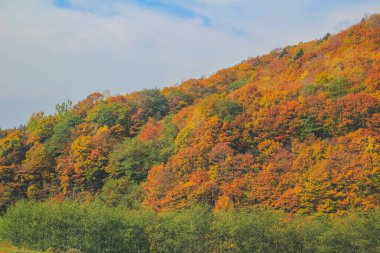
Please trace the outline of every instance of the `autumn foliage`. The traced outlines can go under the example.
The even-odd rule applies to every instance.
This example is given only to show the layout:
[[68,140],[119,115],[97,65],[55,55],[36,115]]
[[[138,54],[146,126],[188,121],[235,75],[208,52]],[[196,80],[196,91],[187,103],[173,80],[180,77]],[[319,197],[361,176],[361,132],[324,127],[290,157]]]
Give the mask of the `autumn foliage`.
[[78,199],[87,201],[100,197],[106,204],[133,207],[144,205],[163,212],[198,204],[208,205],[217,210],[226,210],[238,207],[255,206],[268,206],[288,212],[308,214],[321,213],[340,215],[354,209],[367,210],[380,205],[380,15],[375,15],[338,34],[274,51],[266,55],[248,59],[237,65],[220,71],[206,78],[188,80],[177,86],[142,91],[124,95],[111,96],[95,93],[73,106],[68,102],[57,106],[57,111],[54,115],[34,114],[25,127],[0,131],[0,207],[2,211],[18,199]]

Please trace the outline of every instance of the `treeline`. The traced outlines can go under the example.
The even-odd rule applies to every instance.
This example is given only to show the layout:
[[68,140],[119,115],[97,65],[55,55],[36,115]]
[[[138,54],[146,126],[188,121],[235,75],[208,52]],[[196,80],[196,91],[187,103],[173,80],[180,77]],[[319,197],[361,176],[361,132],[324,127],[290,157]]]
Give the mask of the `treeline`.
[[106,207],[100,203],[80,204],[76,202],[47,202],[43,203],[22,201],[11,207],[1,219],[1,239],[19,247],[60,252],[67,250],[96,253],[97,252],[179,252],[184,253],[231,252],[292,252],[380,252],[380,208],[365,214],[353,214],[339,218],[333,218],[325,216],[315,217],[294,216],[290,217],[280,212],[267,209],[258,209],[248,208],[211,212],[209,208],[198,206],[186,209],[160,214],[147,210],[132,210]]
[[368,210],[377,207],[380,202],[380,64],[380,15],[375,15],[338,34],[274,51],[264,56],[249,59],[233,67],[221,70],[207,78],[187,80],[178,86],[134,92],[130,94],[111,96],[107,94],[94,93],[74,105],[69,101],[58,105],[53,115],[33,114],[26,126],[18,129],[0,130],[0,213],[5,212],[8,207],[20,199],[39,201],[50,199],[60,200],[71,199],[91,201],[99,197],[109,206],[121,206],[131,208],[149,207],[161,212],[180,209],[196,203],[219,210],[249,206],[267,206],[291,213],[343,215],[354,209]]

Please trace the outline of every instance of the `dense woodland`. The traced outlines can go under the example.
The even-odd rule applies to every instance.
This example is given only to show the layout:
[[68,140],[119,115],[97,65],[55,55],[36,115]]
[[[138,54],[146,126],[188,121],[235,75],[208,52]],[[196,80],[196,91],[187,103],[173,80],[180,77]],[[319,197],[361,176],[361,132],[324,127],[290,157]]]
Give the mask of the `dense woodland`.
[[[177,86],[139,91],[124,95],[112,96],[95,92],[73,106],[70,101],[57,105],[55,114],[34,113],[24,127],[0,131],[0,209],[2,213],[19,200],[41,201],[47,200],[58,205],[67,201],[102,203],[108,211],[124,207],[134,211],[142,208],[170,216],[198,205],[211,211],[213,219],[231,219],[217,226],[228,226],[237,209],[246,210],[253,207],[278,210],[290,217],[305,215],[338,217],[354,212],[364,212],[374,209],[379,205],[380,196],[380,15],[374,15],[336,35],[327,34],[322,38],[309,42],[274,50],[266,55],[248,59],[233,67],[221,70],[207,78],[188,80]],[[165,229],[165,221],[159,229]]]

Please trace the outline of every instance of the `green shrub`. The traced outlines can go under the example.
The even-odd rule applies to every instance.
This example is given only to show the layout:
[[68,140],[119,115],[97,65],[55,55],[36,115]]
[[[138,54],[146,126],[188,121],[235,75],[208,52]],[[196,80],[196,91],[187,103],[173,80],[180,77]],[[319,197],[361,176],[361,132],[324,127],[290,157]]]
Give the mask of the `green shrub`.
[[[125,210],[117,208],[109,208],[105,207],[99,203],[83,204],[72,202],[55,203],[53,202],[39,203],[22,201],[11,207],[3,218],[1,224],[1,236],[2,240],[9,241],[14,245],[20,247],[26,247],[34,249],[46,250],[50,248],[62,250],[78,249],[84,252],[148,252],[147,237],[142,233],[144,227],[138,218],[132,215],[127,216]],[[143,241],[144,243],[139,242],[136,238]],[[145,244],[145,248],[141,247]]]
[[344,217],[336,218],[329,217],[297,216],[290,218],[289,215],[272,210],[247,208],[234,210],[212,212],[207,208],[198,206],[186,209],[160,214],[147,210],[131,210],[107,207],[99,202],[84,204],[66,201],[62,203],[50,202],[41,203],[21,201],[7,210],[9,211],[0,219],[0,240],[18,247],[53,252],[137,252],[166,253],[187,252],[191,253],[216,252],[220,253],[229,252],[233,253],[270,252],[297,252],[301,253],[318,252],[380,252],[380,208],[364,214],[352,214]]
[[327,85],[327,91],[330,98],[335,99],[342,97],[349,93],[349,90],[352,85],[351,83],[344,78],[338,78],[331,80]]
[[217,213],[213,224],[212,233],[215,237],[215,252],[237,252],[241,253],[262,252],[294,252],[293,245],[286,240],[287,234],[286,224],[280,221],[283,217],[282,215],[266,210],[244,209],[244,210],[221,212]]
[[190,209],[179,211],[163,214],[159,216],[157,222],[148,228],[151,251],[159,253],[170,252],[187,253],[197,253],[210,252],[211,241],[210,238],[210,226],[212,219],[211,213],[204,207],[195,207]]

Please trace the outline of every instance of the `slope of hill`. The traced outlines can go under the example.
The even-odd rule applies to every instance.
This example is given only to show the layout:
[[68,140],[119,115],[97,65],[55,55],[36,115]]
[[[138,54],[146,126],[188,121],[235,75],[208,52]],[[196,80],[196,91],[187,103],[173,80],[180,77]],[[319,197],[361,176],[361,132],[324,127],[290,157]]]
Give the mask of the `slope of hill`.
[[294,213],[326,213],[338,215],[354,209],[372,209],[380,203],[380,15],[375,15],[336,35],[326,35],[322,39],[274,50],[266,55],[249,59],[233,67],[222,70],[207,78],[187,80],[179,86],[136,92],[127,95],[109,96],[95,92],[74,106],[68,101],[57,106],[55,115],[33,114],[25,128],[0,131],[0,204],[3,211],[18,199],[69,199],[90,200],[98,198],[111,206],[121,205],[134,208],[143,205],[162,211],[177,209],[199,203],[209,205],[217,210],[245,206],[268,206]]

